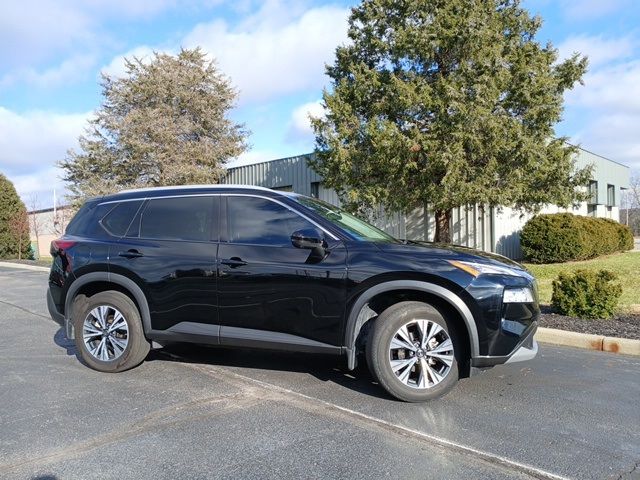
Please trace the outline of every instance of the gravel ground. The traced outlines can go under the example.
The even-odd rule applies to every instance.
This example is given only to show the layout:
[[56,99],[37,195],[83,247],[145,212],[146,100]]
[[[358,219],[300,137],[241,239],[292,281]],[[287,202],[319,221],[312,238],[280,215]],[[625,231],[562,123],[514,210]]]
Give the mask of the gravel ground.
[[584,333],[640,340],[640,314],[631,314],[620,316],[610,319],[584,319],[565,316],[547,312],[541,315],[539,326]]

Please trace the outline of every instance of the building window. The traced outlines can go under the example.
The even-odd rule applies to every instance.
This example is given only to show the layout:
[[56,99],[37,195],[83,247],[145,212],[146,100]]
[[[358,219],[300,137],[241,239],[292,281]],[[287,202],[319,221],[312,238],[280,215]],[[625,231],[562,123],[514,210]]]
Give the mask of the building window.
[[319,194],[320,182],[311,182],[311,189],[310,194],[311,192],[311,197],[315,198],[319,198]]
[[598,202],[598,182],[593,180],[589,182],[589,184],[588,189],[590,197],[588,201],[588,203],[593,204],[597,204]]
[[594,218],[597,214],[597,206],[593,204],[588,204],[587,207],[587,215],[590,216],[594,216]]
[[615,206],[615,186],[613,185],[608,184],[607,187],[607,205],[610,207]]

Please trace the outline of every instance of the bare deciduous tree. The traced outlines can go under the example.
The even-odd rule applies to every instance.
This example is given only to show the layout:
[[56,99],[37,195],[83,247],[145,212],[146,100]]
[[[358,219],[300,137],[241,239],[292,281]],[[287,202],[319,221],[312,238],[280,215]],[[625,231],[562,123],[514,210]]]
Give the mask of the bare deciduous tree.
[[25,243],[29,241],[29,222],[26,210],[20,209],[11,216],[8,223],[8,227],[10,232],[16,240],[18,248],[17,251],[18,258],[20,261],[23,257],[23,251],[25,248]]
[[36,257],[39,257],[39,252],[40,242],[39,242],[42,226],[40,218],[36,212],[40,206],[39,198],[36,193],[32,193],[29,197],[28,202],[28,208],[31,213],[29,216],[29,222],[31,231],[35,237],[37,247]]

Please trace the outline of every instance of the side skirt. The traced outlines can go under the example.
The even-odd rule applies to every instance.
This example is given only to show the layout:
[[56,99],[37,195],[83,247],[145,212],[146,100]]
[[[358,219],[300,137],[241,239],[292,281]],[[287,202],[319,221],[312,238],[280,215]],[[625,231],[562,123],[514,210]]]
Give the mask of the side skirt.
[[183,342],[215,345],[244,347],[301,352],[330,354],[339,355],[343,353],[343,348],[290,334],[253,329],[188,322],[182,322],[164,331],[153,330],[147,333],[148,338],[159,343],[166,342]]

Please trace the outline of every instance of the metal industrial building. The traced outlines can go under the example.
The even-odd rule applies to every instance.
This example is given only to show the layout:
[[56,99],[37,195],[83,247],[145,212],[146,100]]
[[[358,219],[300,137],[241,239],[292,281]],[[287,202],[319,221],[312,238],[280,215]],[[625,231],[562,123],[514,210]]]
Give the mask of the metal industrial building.
[[[498,253],[516,259],[521,258],[519,233],[523,225],[531,216],[518,213],[509,208],[485,208],[481,205],[471,205],[466,208],[453,209],[452,222],[453,243]],[[322,178],[308,166],[308,160],[312,154],[308,154],[237,167],[229,169],[223,183],[254,185],[295,192],[315,197],[336,205],[340,203],[336,192],[323,186]],[[556,206],[547,206],[542,213],[553,213],[561,211],[568,211],[576,214],[610,218],[619,221],[619,210],[621,191],[629,187],[629,168],[607,158],[580,149],[576,160],[579,168],[590,164],[594,166],[593,175],[589,188],[592,195],[589,201],[583,203],[576,208],[562,209]],[[418,240],[433,240],[435,225],[433,215],[422,207],[406,215],[385,213],[382,208],[371,222],[398,238]]]

